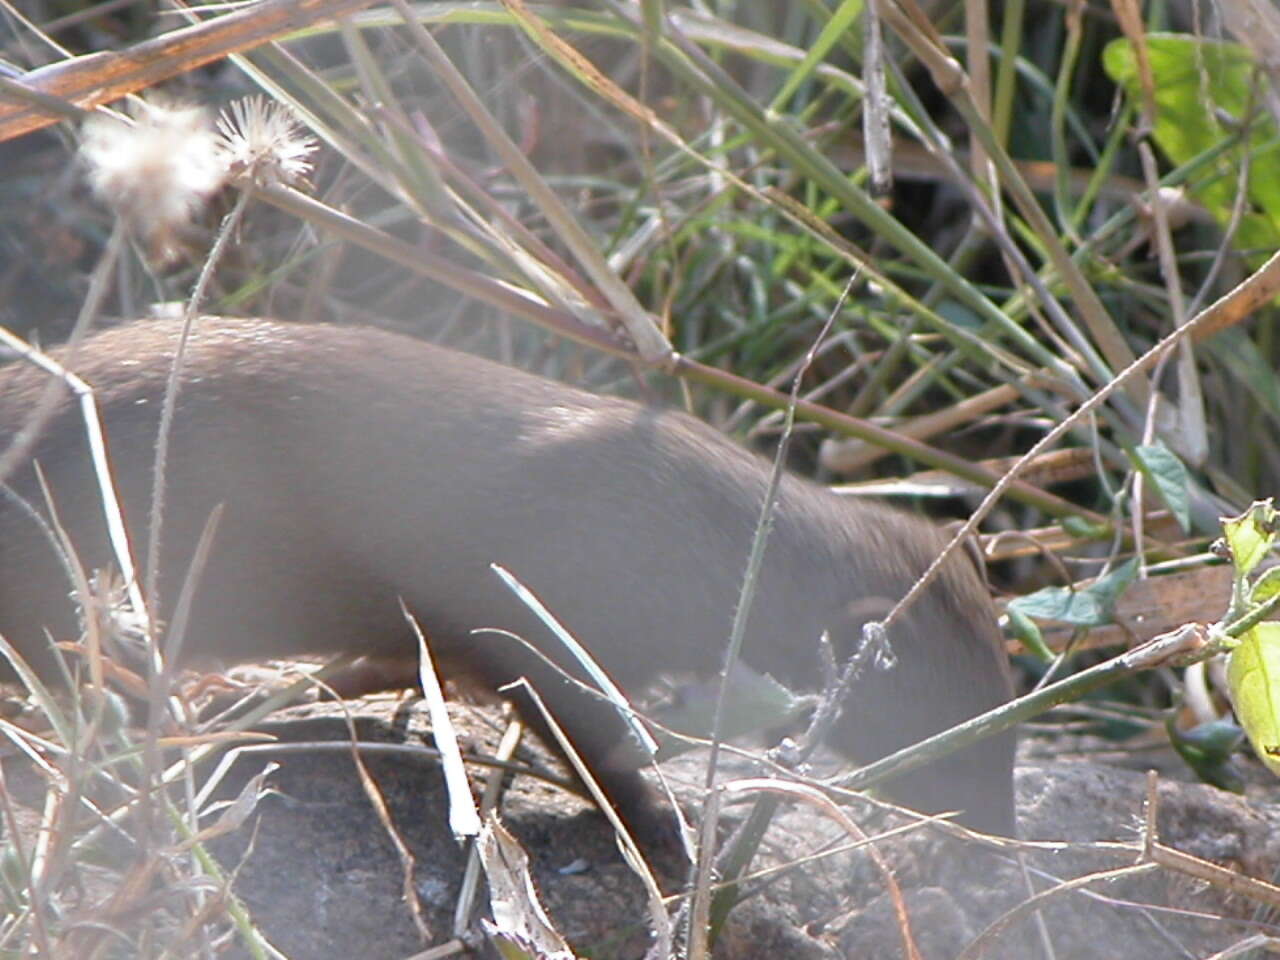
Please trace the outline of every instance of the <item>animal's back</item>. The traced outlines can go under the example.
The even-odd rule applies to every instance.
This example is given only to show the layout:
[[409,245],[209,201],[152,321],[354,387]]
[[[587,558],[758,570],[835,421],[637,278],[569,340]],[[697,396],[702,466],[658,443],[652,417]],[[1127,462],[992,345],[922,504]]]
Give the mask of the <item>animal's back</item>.
[[[212,553],[200,579],[186,645],[189,654],[233,660],[339,650],[413,655],[397,600],[403,596],[446,666],[492,685],[529,675],[607,777],[620,729],[608,709],[577,695],[537,658],[504,636],[471,633],[474,628],[503,627],[551,650],[544,629],[489,571],[494,561],[515,572],[623,685],[638,689],[660,672],[705,671],[719,665],[767,478],[765,464],[694,419],[584,392],[479,359],[376,330],[218,318],[203,321],[187,355],[167,474],[160,595],[165,608],[176,597],[200,532],[215,505],[225,505]],[[752,666],[802,688],[821,683],[817,637],[829,629],[840,653],[849,651],[864,620],[883,615],[942,548],[931,525],[892,510],[843,500],[802,480],[786,478],[748,631],[745,657]],[[892,636],[900,662],[894,671],[869,673],[855,690],[832,744],[863,761],[872,759],[1005,700],[1011,691],[990,602],[968,560],[957,558]],[[69,365],[95,387],[137,557],[144,553],[156,427],[177,329],[171,322],[144,321],[106,331],[86,341]],[[46,624],[61,638],[75,633],[68,582],[42,532],[22,511],[0,501],[0,632],[37,660]],[[895,793],[924,809],[966,808],[971,823],[1011,831],[1011,738],[1001,736],[903,780]],[[35,450],[64,525],[89,568],[108,563],[100,509],[77,414],[66,404]],[[25,419],[46,380],[24,364],[0,369],[0,450]],[[28,464],[10,479],[28,501],[43,504]],[[614,795],[630,788],[618,772]]]

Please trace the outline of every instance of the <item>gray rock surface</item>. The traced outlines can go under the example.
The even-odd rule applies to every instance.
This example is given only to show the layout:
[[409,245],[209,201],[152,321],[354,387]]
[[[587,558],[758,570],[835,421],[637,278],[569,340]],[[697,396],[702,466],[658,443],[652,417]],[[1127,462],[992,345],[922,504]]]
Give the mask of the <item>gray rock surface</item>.
[[[1204,956],[1254,932],[1255,902],[1166,867],[1155,867],[1048,894],[1042,903],[1043,932],[1031,911],[1007,914],[1031,896],[1073,879],[1135,865],[1146,794],[1146,774],[1083,761],[1057,761],[1019,768],[1018,779],[1022,840],[1037,841],[1024,847],[1025,874],[1012,849],[990,850],[928,828],[880,844],[903,894],[916,943],[926,960],[960,957],[968,946],[976,956],[1011,959],[1042,955],[1041,937],[1047,938],[1060,958]],[[408,955],[422,947],[400,898],[400,865],[347,761],[332,753],[310,757],[289,755],[273,780],[281,796],[263,803],[253,851],[241,864],[237,889],[276,944],[297,960],[360,955],[370,960]],[[838,826],[806,807],[792,807],[777,817],[757,869],[803,862],[759,882],[731,916],[716,951],[723,958],[903,957],[902,939],[882,870],[861,850],[808,859],[826,846],[847,840]],[[580,952],[609,957],[641,957],[649,941],[642,888],[618,855],[606,821],[577,798],[522,775],[503,801],[503,819],[529,852],[540,897],[557,927]],[[1158,793],[1160,840],[1171,847],[1255,877],[1268,878],[1280,867],[1280,808],[1197,784],[1162,779]],[[432,763],[372,757],[369,762],[399,829],[417,856],[416,886],[437,939],[447,940],[463,858],[446,828],[440,775]],[[412,702],[379,719],[376,701],[362,706],[362,737],[421,737],[422,705]],[[492,750],[494,712],[462,707],[458,717],[474,746]],[[298,727],[293,720],[275,728],[291,737],[316,724],[333,724],[327,735],[312,729],[305,736],[346,737],[340,721],[314,718],[332,707],[316,706],[294,710],[313,717]],[[697,758],[673,762],[671,777],[688,789],[699,781]],[[677,859],[660,863],[668,891],[680,890],[683,877]],[[227,862],[238,862],[248,844],[246,837],[230,839],[220,851]],[[864,828],[873,834],[890,822],[873,816]]]
[[[1021,843],[994,847],[957,839],[934,825],[877,843],[902,893],[912,934],[924,960],[1059,958],[1207,957],[1249,936],[1270,931],[1259,899],[1169,865],[1145,865],[1140,848],[1148,779],[1143,772],[1081,760],[1037,759],[1018,768]],[[275,714],[267,727],[285,746],[251,752],[236,763],[220,789],[231,797],[270,761],[281,765],[266,781],[270,789],[241,828],[211,844],[261,932],[291,960],[392,960],[450,941],[466,857],[449,832],[442,778],[430,751],[364,753],[397,834],[414,858],[412,885],[429,933],[421,938],[404,901],[402,860],[355,773],[342,706],[330,703],[301,706]],[[721,932],[715,953],[721,960],[894,958],[907,956],[885,873],[862,849],[827,852],[850,841],[839,826],[812,807],[791,805],[776,818],[754,867],[758,874]],[[555,926],[579,953],[595,957],[642,958],[651,941],[643,887],[620,857],[607,821],[578,797],[528,774],[516,775],[502,802],[503,821],[527,851],[539,897]],[[1159,780],[1157,822],[1160,843],[1219,867],[1264,880],[1280,871],[1280,805],[1265,777],[1244,798],[1166,776]],[[347,704],[362,742],[424,746],[432,744],[422,701],[381,697]],[[453,707],[464,749],[493,754],[503,720],[497,707]],[[8,757],[4,769],[8,797],[38,811],[41,792],[22,776],[21,757]],[[673,760],[667,773],[691,806],[701,777],[699,757]],[[652,863],[668,894],[684,889],[684,870],[678,857],[659,854]],[[901,820],[848,807],[867,834],[876,835]],[[522,757],[553,769],[556,765],[534,741]],[[742,762],[729,764],[728,776],[757,775]],[[726,822],[740,819],[742,806],[728,808]],[[471,942],[484,948],[473,923]],[[1034,893],[1039,914],[1025,905]]]

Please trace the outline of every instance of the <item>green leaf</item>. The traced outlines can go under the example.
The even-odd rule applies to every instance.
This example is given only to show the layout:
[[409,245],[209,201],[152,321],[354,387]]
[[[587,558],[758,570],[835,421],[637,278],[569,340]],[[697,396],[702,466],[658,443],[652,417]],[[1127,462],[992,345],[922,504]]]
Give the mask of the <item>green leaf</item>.
[[1028,595],[1017,598],[1009,603],[1008,608],[1011,613],[1017,612],[1043,620],[1054,620],[1082,626],[1100,626],[1111,622],[1096,597],[1089,595],[1086,591],[1060,587],[1047,587]]
[[1200,779],[1217,787],[1239,793],[1243,791],[1243,780],[1238,771],[1231,762],[1231,757],[1244,738],[1244,732],[1239,726],[1228,721],[1211,721],[1200,724],[1190,730],[1182,731],[1177,728],[1171,715],[1166,724],[1171,743],[1179,755],[1195,772]]
[[1095,524],[1075,515],[1070,515],[1062,518],[1061,523],[1062,528],[1075,539],[1090,540],[1102,540],[1108,538],[1110,532],[1108,527],[1104,524]]
[[[1155,115],[1153,135],[1158,146],[1175,165],[1183,164],[1212,149],[1234,134],[1232,118],[1243,122],[1256,106],[1255,77],[1258,68],[1252,53],[1241,45],[1204,40],[1189,35],[1152,33],[1145,37],[1154,85]],[[1241,249],[1267,251],[1250,258],[1260,260],[1280,245],[1280,145],[1275,144],[1276,125],[1264,112],[1252,119],[1248,137],[1217,160],[1210,176],[1193,187],[1193,195],[1225,226],[1230,220],[1245,150],[1251,151],[1247,194],[1249,202],[1234,242]],[[1127,39],[1116,39],[1103,50],[1103,64],[1107,73],[1138,105],[1144,102],[1134,49]]]
[[1045,663],[1051,663],[1054,658],[1053,653],[1045,643],[1039,628],[1031,618],[1021,610],[1014,609],[1012,603],[1007,610],[1007,623],[1006,632],[1021,643],[1023,647]]
[[1280,776],[1280,622],[1268,621],[1256,625],[1241,638],[1241,643],[1229,654],[1227,675],[1230,693],[1236,714],[1260,760],[1274,773]]
[[832,14],[817,38],[813,40],[803,61],[795,67],[772,102],[770,110],[780,110],[801,84],[810,77],[835,45],[853,26],[863,10],[863,0],[846,0]]
[[1215,755],[1225,757],[1238,748],[1245,735],[1243,730],[1235,723],[1225,720],[1215,720],[1200,724],[1190,730],[1178,732],[1177,739],[1182,745],[1206,756]]
[[1252,605],[1259,605],[1266,602],[1280,592],[1280,565],[1269,569],[1262,574],[1252,587],[1249,598]]
[[1239,517],[1228,519],[1224,518],[1222,523],[1225,541],[1238,578],[1247,576],[1265,557],[1271,550],[1275,540],[1277,523],[1277,515],[1270,499],[1256,502]]
[[1160,441],[1150,445],[1139,445],[1133,449],[1131,457],[1136,466],[1156,488],[1162,500],[1170,510],[1184,532],[1190,531],[1190,517],[1189,475],[1183,462]]
[[1105,577],[1081,589],[1054,587],[1045,588],[1011,602],[1008,606],[1009,612],[1017,611],[1031,617],[1060,621],[1080,626],[1102,626],[1113,622],[1115,602],[1132,581],[1137,571],[1137,558],[1122,564]]
[[[760,674],[736,662],[729,676],[725,710],[721,725],[721,735],[727,739],[785,726],[809,705],[770,676]],[[662,706],[647,712],[659,726],[702,738],[710,736],[715,711],[716,693],[715,684],[692,684],[682,689],[679,703]],[[654,759],[665,760],[693,748],[683,739],[670,736],[660,729],[655,731],[659,745]]]

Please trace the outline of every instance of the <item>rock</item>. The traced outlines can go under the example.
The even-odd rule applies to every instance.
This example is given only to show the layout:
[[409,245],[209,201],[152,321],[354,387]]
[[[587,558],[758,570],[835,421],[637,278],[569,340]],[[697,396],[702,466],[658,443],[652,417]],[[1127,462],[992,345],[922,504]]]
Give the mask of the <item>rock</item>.
[[[1258,932],[1259,902],[1166,866],[1138,869],[1147,775],[1097,763],[1056,759],[1022,765],[1017,780],[1025,874],[1010,842],[993,849],[957,839],[935,825],[877,842],[901,889],[915,942],[924,960],[951,960],[959,956],[1014,960],[1045,954],[1034,910],[1018,908],[1032,895],[1095,873],[1099,879],[1072,889],[1059,888],[1038,902],[1045,933],[1059,958],[1205,956]],[[429,752],[364,753],[367,767],[415,864],[412,882],[430,935],[423,941],[402,898],[403,873],[399,856],[354,771],[342,705],[323,702],[278,712],[265,727],[291,745],[269,751],[252,751],[236,763],[220,790],[230,798],[270,760],[282,764],[266,781],[271,789],[241,828],[210,843],[261,932],[292,960],[391,960],[449,941],[466,857],[449,832],[441,772]],[[816,857],[828,847],[850,843],[838,825],[808,806],[789,806],[776,818],[753,870],[759,872],[722,931],[715,953],[720,960],[874,958],[906,957],[884,871],[860,848]],[[529,854],[534,884],[552,922],[581,955],[641,958],[651,942],[643,887],[620,857],[607,821],[580,798],[528,775],[519,775],[502,800],[503,821]],[[1165,778],[1157,790],[1159,841],[1169,847],[1255,878],[1267,879],[1280,870],[1280,810],[1264,786],[1253,787],[1249,799]],[[348,703],[361,740],[374,743],[431,745],[423,703],[383,697]],[[497,707],[451,707],[465,749],[492,754],[503,722]],[[702,776],[701,758],[686,755],[664,768],[691,805]],[[653,864],[667,892],[682,890],[685,872],[677,858]],[[847,807],[872,836],[899,821]],[[23,796],[19,757],[5,760],[6,784],[12,797]],[[556,763],[535,742],[528,755],[549,768]],[[748,764],[729,762],[728,776],[757,775]],[[727,820],[740,818],[742,806],[727,809]],[[38,790],[25,801],[38,808]]]

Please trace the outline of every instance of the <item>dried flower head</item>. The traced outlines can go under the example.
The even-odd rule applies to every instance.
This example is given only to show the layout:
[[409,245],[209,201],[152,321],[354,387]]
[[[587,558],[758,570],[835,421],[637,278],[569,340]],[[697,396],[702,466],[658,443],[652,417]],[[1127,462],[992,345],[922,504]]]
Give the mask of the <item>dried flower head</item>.
[[286,107],[261,95],[254,95],[233,102],[219,117],[217,123],[227,157],[232,179],[259,184],[292,184],[304,179],[313,167],[309,156],[317,149],[317,142],[304,132]]
[[226,175],[226,162],[205,111],[198,107],[173,103],[139,101],[132,111],[132,122],[107,113],[96,113],[84,122],[80,152],[88,167],[90,182],[96,194],[138,233],[161,262],[173,258],[175,234],[222,184]]

